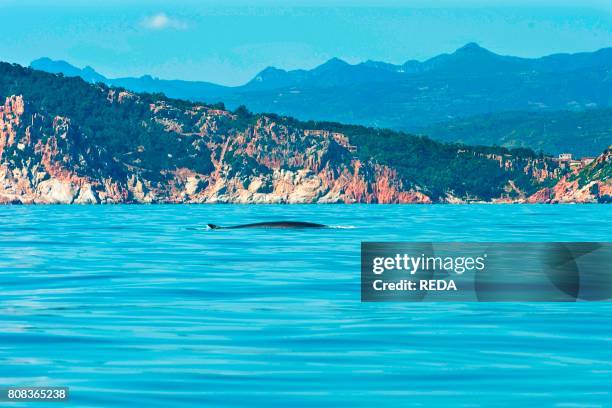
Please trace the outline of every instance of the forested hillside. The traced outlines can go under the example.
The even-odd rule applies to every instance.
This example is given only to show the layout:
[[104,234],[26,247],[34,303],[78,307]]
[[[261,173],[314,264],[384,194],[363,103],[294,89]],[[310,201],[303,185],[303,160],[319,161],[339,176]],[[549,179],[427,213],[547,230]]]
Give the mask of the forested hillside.
[[219,105],[213,106],[167,98],[161,94],[139,94],[101,84],[90,84],[79,78],[68,78],[10,64],[0,63],[0,98],[4,101],[0,113],[0,155],[1,199],[6,202],[407,202],[456,202],[476,200],[521,200],[543,187],[552,185],[569,170],[560,169],[558,163],[529,149],[481,148],[435,142],[430,139],[393,131],[323,122],[306,122],[271,114],[253,114],[243,107],[230,111]]
[[572,153],[575,157],[594,156],[599,154],[608,146],[612,145],[612,109],[591,109],[583,111],[525,112],[509,112],[490,114],[454,120],[423,128],[422,133],[426,134],[437,140],[449,142],[458,142],[475,145],[497,145],[510,148],[525,147],[555,155],[562,153]]

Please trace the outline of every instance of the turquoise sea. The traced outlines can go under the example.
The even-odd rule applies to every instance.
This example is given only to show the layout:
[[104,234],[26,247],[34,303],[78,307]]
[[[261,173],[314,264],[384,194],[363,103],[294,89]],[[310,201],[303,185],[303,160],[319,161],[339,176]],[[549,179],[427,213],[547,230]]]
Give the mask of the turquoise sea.
[[[0,209],[0,386],[70,386],[71,401],[52,406],[207,407],[496,407],[587,407],[612,406],[612,307],[610,303],[539,304],[443,303],[360,303],[360,241],[612,241],[612,206],[530,206],[514,205],[426,206],[264,205],[120,206],[7,206]],[[338,227],[319,230],[206,230],[205,223],[228,225],[267,220],[296,220],[322,223]]]

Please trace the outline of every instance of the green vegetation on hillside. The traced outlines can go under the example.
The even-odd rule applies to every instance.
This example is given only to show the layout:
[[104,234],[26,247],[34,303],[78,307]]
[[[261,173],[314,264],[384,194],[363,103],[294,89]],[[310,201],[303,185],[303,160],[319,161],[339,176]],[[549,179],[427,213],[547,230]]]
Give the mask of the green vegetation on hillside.
[[[164,170],[186,167],[204,174],[212,171],[210,152],[199,137],[168,132],[155,120],[149,104],[162,102],[177,109],[169,109],[164,115],[188,127],[192,126],[193,116],[185,113],[194,103],[166,98],[163,94],[137,94],[135,98],[127,97],[121,103],[107,99],[111,88],[101,84],[91,85],[79,78],[67,78],[0,62],[0,97],[22,94],[33,111],[53,116],[69,117],[78,152],[72,157],[84,157],[89,163],[88,168],[108,173],[120,171],[147,172],[150,179],[163,175]],[[499,197],[505,193],[510,181],[523,192],[534,192],[539,186],[523,170],[528,162],[532,162],[539,157],[530,149],[507,149],[499,147],[471,147],[459,144],[444,144],[427,138],[389,130],[326,122],[301,122],[295,119],[270,115],[254,115],[242,106],[235,111],[236,119],[219,119],[219,131],[225,134],[240,132],[251,126],[262,116],[270,117],[296,129],[320,129],[344,133],[357,148],[355,153],[360,160],[367,163],[379,163],[395,169],[406,187],[420,188],[433,199],[439,199],[449,193],[458,197],[485,200]],[[237,157],[229,152],[226,162],[236,167],[232,170],[247,175],[267,171],[248,157]],[[337,165],[350,163],[350,155],[333,143],[323,159]],[[502,169],[498,161],[487,158],[488,153],[503,156],[514,163],[513,170]],[[547,166],[554,166],[553,161],[547,160]],[[303,150],[309,146],[298,146]]]
[[[206,150],[195,155],[189,138],[178,139],[176,135],[165,131],[161,125],[153,121],[149,105],[164,96],[160,94],[139,94],[140,103],[129,99],[122,103],[112,103],[107,99],[109,88],[101,84],[91,85],[79,78],[67,78],[38,71],[12,64],[0,63],[0,97],[4,98],[11,95],[23,95],[28,105],[33,105],[36,111],[53,117],[62,116],[70,119],[73,128],[72,136],[78,138],[77,147],[89,152],[83,155],[90,163],[90,168],[105,169],[112,175],[116,175],[117,167],[113,159],[132,165],[137,169],[156,175],[161,171],[174,169],[178,167],[189,167],[205,173],[212,169],[209,155]],[[88,151],[87,147],[99,147]]]
[[570,178],[572,180],[578,179],[579,186],[582,187],[592,180],[599,180],[605,182],[612,179],[612,160],[609,159],[612,151],[612,149],[606,149],[604,154],[608,159],[595,161]]
[[486,145],[497,145],[510,148],[521,147],[528,147],[556,155],[566,152],[571,153],[578,157],[599,155],[604,149],[612,144],[612,109],[594,109],[579,112],[567,111],[543,112],[510,112],[482,115],[473,117],[458,119],[423,128],[421,132],[437,140],[448,142],[459,142],[467,144]]
[[408,186],[423,186],[427,193],[435,199],[442,197],[448,192],[459,197],[468,197],[486,200],[502,195],[509,180],[513,180],[516,186],[528,193],[535,192],[539,186],[521,170],[523,166],[515,166],[515,170],[506,171],[500,168],[499,163],[482,156],[487,154],[510,155],[518,162],[522,163],[540,157],[530,149],[508,149],[501,147],[472,147],[459,144],[444,144],[427,138],[386,129],[379,129],[353,125],[346,125],[329,122],[301,122],[291,119],[278,117],[286,122],[312,129],[323,129],[347,134],[352,144],[356,145],[358,158],[364,161],[374,160],[397,170],[399,175]]

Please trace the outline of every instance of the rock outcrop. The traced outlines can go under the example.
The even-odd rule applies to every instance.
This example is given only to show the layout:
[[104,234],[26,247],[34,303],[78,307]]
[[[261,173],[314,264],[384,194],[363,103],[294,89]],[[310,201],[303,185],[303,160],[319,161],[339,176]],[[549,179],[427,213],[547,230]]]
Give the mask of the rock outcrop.
[[[202,173],[187,167],[178,167],[171,171],[161,171],[161,179],[157,180],[113,155],[106,158],[107,169],[92,169],[82,155],[91,154],[92,147],[82,145],[83,139],[69,118],[48,116],[30,110],[21,95],[7,97],[0,111],[0,203],[88,204],[129,202],[148,203],[428,203],[432,200],[418,189],[406,188],[394,170],[382,165],[361,162],[344,146],[337,141],[341,135],[326,131],[314,132],[292,128],[266,117],[259,117],[241,130],[227,129],[226,123],[236,119],[229,111],[196,105],[184,110],[163,103],[151,104],[150,109],[159,124],[173,137],[190,139],[195,155],[199,150],[209,155],[213,167],[211,172]],[[108,96],[109,103],[123,103],[138,100],[138,95],[112,91]],[[125,179],[112,178],[111,173],[124,175]]]
[[591,163],[581,168],[577,168],[571,173],[564,176],[551,188],[545,188],[540,190],[528,198],[528,203],[608,203],[612,202],[612,146]]

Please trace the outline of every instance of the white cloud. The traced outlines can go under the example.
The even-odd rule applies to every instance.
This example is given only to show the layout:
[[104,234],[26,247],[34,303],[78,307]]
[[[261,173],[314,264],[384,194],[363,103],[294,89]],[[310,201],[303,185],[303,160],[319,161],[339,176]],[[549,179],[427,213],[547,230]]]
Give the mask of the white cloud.
[[142,21],[142,26],[148,29],[153,30],[176,29],[186,29],[187,25],[184,21],[174,18],[170,17],[164,12],[145,17]]

